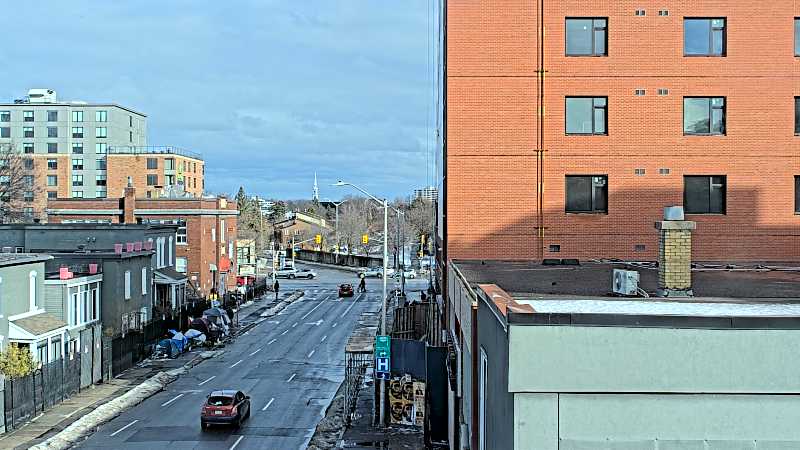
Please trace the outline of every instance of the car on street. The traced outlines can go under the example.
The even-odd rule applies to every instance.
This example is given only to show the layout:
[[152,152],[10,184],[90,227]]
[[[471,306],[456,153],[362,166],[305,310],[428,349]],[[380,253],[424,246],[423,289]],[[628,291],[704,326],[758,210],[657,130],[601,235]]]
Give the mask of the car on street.
[[232,425],[238,428],[250,415],[250,397],[241,391],[233,390],[215,390],[210,393],[202,407],[201,412],[201,430],[207,430],[211,424],[216,424]]
[[311,269],[298,269],[295,274],[296,278],[302,278],[313,279],[317,276],[316,272]]
[[354,295],[354,291],[352,285],[350,284],[344,283],[346,284],[341,284],[338,289],[338,293],[339,297],[351,297]]
[[276,278],[284,278],[293,279],[297,277],[298,271],[296,268],[284,268],[282,269],[276,270],[274,274]]
[[[383,267],[373,267],[371,268],[366,268],[359,272],[359,277],[372,277],[383,278]],[[388,276],[392,276],[394,273],[394,269],[390,268],[387,268],[387,272]]]
[[[417,272],[413,269],[406,269],[402,271],[402,273],[403,277],[409,279],[413,279],[417,278]],[[400,275],[400,273],[396,273],[394,277],[399,279]]]

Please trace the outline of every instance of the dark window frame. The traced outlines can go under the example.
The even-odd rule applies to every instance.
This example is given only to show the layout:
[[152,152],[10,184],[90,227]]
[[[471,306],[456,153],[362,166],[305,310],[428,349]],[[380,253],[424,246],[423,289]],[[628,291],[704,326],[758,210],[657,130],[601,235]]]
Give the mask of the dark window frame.
[[57,122],[58,120],[58,110],[48,110],[47,113],[47,122]]
[[[683,109],[682,111],[683,123],[682,127],[684,136],[727,136],[727,96],[683,96]],[[703,133],[687,132],[685,125],[686,105],[686,99],[707,99],[708,101],[709,133]],[[718,133],[711,131],[713,128],[713,111],[716,109],[722,111],[722,131]],[[723,101],[722,107],[717,107],[713,106],[713,99],[719,99],[720,97]]]
[[[565,184],[564,209],[566,214],[593,214],[608,215],[608,185],[609,183],[607,174],[567,174],[565,177]],[[569,203],[568,199],[569,195],[569,182],[570,178],[588,178],[591,185],[591,204],[590,209],[585,210],[575,209],[569,209]],[[604,182],[605,196],[605,207],[600,209],[597,205],[596,188],[597,187],[595,178],[602,178]]]
[[[564,109],[564,127],[565,135],[570,136],[606,136],[609,134],[608,129],[608,96],[595,96],[587,95],[583,96],[579,95],[577,96],[565,96]],[[569,99],[592,99],[592,110],[591,114],[592,124],[592,132],[588,133],[584,133],[568,132],[567,129],[567,104]],[[595,113],[597,109],[601,109],[605,111],[604,118],[604,132],[595,132],[596,127],[595,118]],[[602,99],[606,102],[602,107],[595,106],[595,100]]]
[[58,143],[56,142],[48,142],[47,145],[47,153],[50,154],[54,154],[58,153]]
[[[710,175],[684,175],[683,202],[685,213],[695,215],[727,215],[727,175],[721,175],[714,174]],[[687,187],[687,178],[707,178],[709,185],[709,195],[707,207],[705,211],[695,210],[690,209],[689,205]],[[721,188],[716,185],[716,189],[722,192],[721,202],[722,208],[722,212],[711,212],[711,198],[712,192],[715,188],[714,178],[721,178],[722,180]]]
[[23,127],[23,137],[26,138],[35,138],[35,128],[33,127]]
[[47,137],[50,138],[58,138],[58,127],[56,126],[48,126],[47,129]]
[[794,96],[794,110],[795,114],[794,123],[794,132],[795,136],[800,136],[800,96]]
[[794,213],[798,215],[800,215],[800,175],[795,175],[794,177],[795,189],[794,196],[795,194],[795,202]]
[[[683,17],[683,57],[727,57],[727,17]],[[713,20],[723,20],[723,25],[721,29],[722,32],[722,48],[720,54],[709,53],[703,54],[686,54],[686,29],[685,25],[687,20],[705,20],[709,21],[709,52],[713,52],[713,39],[714,31],[720,29],[719,27],[714,27],[712,23]]]
[[[608,41],[609,17],[571,17],[565,17],[564,24],[564,40],[565,56],[570,57],[608,57]],[[571,20],[592,20],[591,37],[591,41],[592,53],[569,53],[567,41],[568,37],[567,26],[567,22]],[[604,31],[604,53],[596,53],[596,44],[595,33],[600,30]],[[598,27],[595,23],[598,20],[605,20],[605,26]]]
[[798,34],[795,30],[800,29],[800,17],[794,17],[793,24],[793,30],[794,38],[793,40],[794,50],[793,52],[795,57],[800,57],[800,39],[798,39]]
[[11,138],[11,127],[0,127],[0,138],[9,139]]
[[[158,186],[158,175],[156,174],[147,174],[146,177],[146,185],[149,186]],[[152,184],[151,182],[152,179]]]

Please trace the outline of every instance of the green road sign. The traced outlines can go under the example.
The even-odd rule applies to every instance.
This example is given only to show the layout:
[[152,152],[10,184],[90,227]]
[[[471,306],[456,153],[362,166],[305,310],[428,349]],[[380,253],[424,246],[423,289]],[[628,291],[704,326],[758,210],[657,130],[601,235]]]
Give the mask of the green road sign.
[[390,336],[380,335],[376,336],[375,349],[375,358],[390,358]]

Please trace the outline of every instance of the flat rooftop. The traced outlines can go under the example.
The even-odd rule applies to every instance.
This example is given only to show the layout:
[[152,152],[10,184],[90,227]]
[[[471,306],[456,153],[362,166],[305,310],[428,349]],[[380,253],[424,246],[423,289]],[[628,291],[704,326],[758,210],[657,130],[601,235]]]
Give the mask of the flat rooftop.
[[0,253],[0,267],[19,265],[46,261],[52,259],[51,256],[42,254],[20,253]]
[[[578,265],[547,266],[538,261],[518,262],[490,261],[454,261],[456,267],[481,298],[509,323],[533,325],[561,325],[695,328],[765,328],[800,329],[800,268],[791,264],[696,264],[692,274],[694,298],[663,298],[655,296],[658,274],[657,266],[649,263],[582,262]],[[637,270],[640,275],[640,286],[650,297],[620,297],[612,293],[612,269]]]

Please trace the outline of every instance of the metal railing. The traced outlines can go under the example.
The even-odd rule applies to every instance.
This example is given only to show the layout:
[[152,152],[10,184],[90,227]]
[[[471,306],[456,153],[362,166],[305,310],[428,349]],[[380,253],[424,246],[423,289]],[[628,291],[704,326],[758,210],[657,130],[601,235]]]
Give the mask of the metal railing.
[[179,147],[171,146],[110,146],[107,150],[107,154],[131,154],[135,155],[142,154],[153,154],[168,155],[172,154],[191,158],[203,161],[202,156],[198,153],[183,149]]

